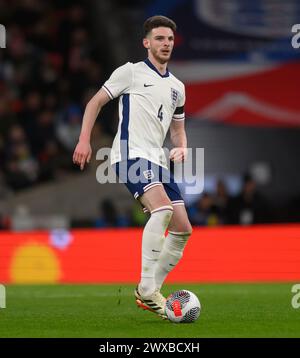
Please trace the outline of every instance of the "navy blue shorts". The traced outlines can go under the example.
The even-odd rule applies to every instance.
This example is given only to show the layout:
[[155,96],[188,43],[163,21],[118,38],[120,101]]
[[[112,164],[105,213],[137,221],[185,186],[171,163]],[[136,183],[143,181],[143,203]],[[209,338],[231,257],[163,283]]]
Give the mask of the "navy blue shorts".
[[124,183],[135,199],[137,199],[150,189],[156,186],[162,185],[173,205],[184,205],[184,202],[177,184],[175,183],[173,174],[169,170],[158,165],[143,158],[137,158],[135,159],[131,159],[113,164],[112,166],[116,172],[120,180]]

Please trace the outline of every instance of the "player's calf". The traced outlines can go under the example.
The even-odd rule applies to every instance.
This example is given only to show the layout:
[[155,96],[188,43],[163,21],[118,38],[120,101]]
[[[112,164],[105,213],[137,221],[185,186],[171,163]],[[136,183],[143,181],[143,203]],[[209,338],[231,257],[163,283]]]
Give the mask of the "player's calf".
[[191,232],[175,232],[169,231],[167,236],[162,250],[157,262],[155,274],[156,288],[159,290],[170,271],[176,266],[182,257],[184,249],[191,234]]

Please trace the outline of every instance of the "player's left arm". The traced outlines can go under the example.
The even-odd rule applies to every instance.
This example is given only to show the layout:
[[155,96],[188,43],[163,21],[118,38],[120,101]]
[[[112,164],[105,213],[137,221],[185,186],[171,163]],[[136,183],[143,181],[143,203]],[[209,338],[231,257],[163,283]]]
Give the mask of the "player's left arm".
[[184,120],[176,121],[172,120],[170,127],[170,135],[171,141],[174,147],[170,152],[170,160],[171,160],[175,162],[179,162],[184,161],[187,157],[187,139],[185,129]]

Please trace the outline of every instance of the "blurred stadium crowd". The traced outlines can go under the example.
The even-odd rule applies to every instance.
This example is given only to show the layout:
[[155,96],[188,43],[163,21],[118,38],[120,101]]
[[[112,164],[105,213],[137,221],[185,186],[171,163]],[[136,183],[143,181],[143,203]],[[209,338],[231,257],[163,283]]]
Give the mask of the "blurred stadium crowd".
[[89,98],[99,87],[103,74],[101,63],[97,58],[89,33],[89,23],[84,7],[75,2],[67,6],[62,1],[11,0],[9,6],[1,6],[1,21],[6,24],[8,36],[7,49],[0,52],[0,172],[1,184],[15,191],[30,187],[37,183],[53,179],[67,171],[75,170],[70,160],[71,154],[78,139],[84,107]]

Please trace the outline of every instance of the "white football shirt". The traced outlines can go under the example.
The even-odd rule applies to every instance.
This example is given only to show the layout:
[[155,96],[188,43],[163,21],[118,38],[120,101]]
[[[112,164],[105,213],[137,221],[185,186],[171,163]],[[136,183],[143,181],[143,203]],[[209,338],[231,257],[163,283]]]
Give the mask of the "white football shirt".
[[124,160],[141,157],[167,168],[167,162],[162,147],[172,120],[179,121],[184,120],[185,89],[184,84],[180,81],[167,70],[165,74],[161,75],[152,63],[148,59],[134,64],[129,62],[122,66],[116,69],[102,87],[107,93],[111,99],[119,97],[119,123],[118,130],[113,143],[111,153],[111,164]]

